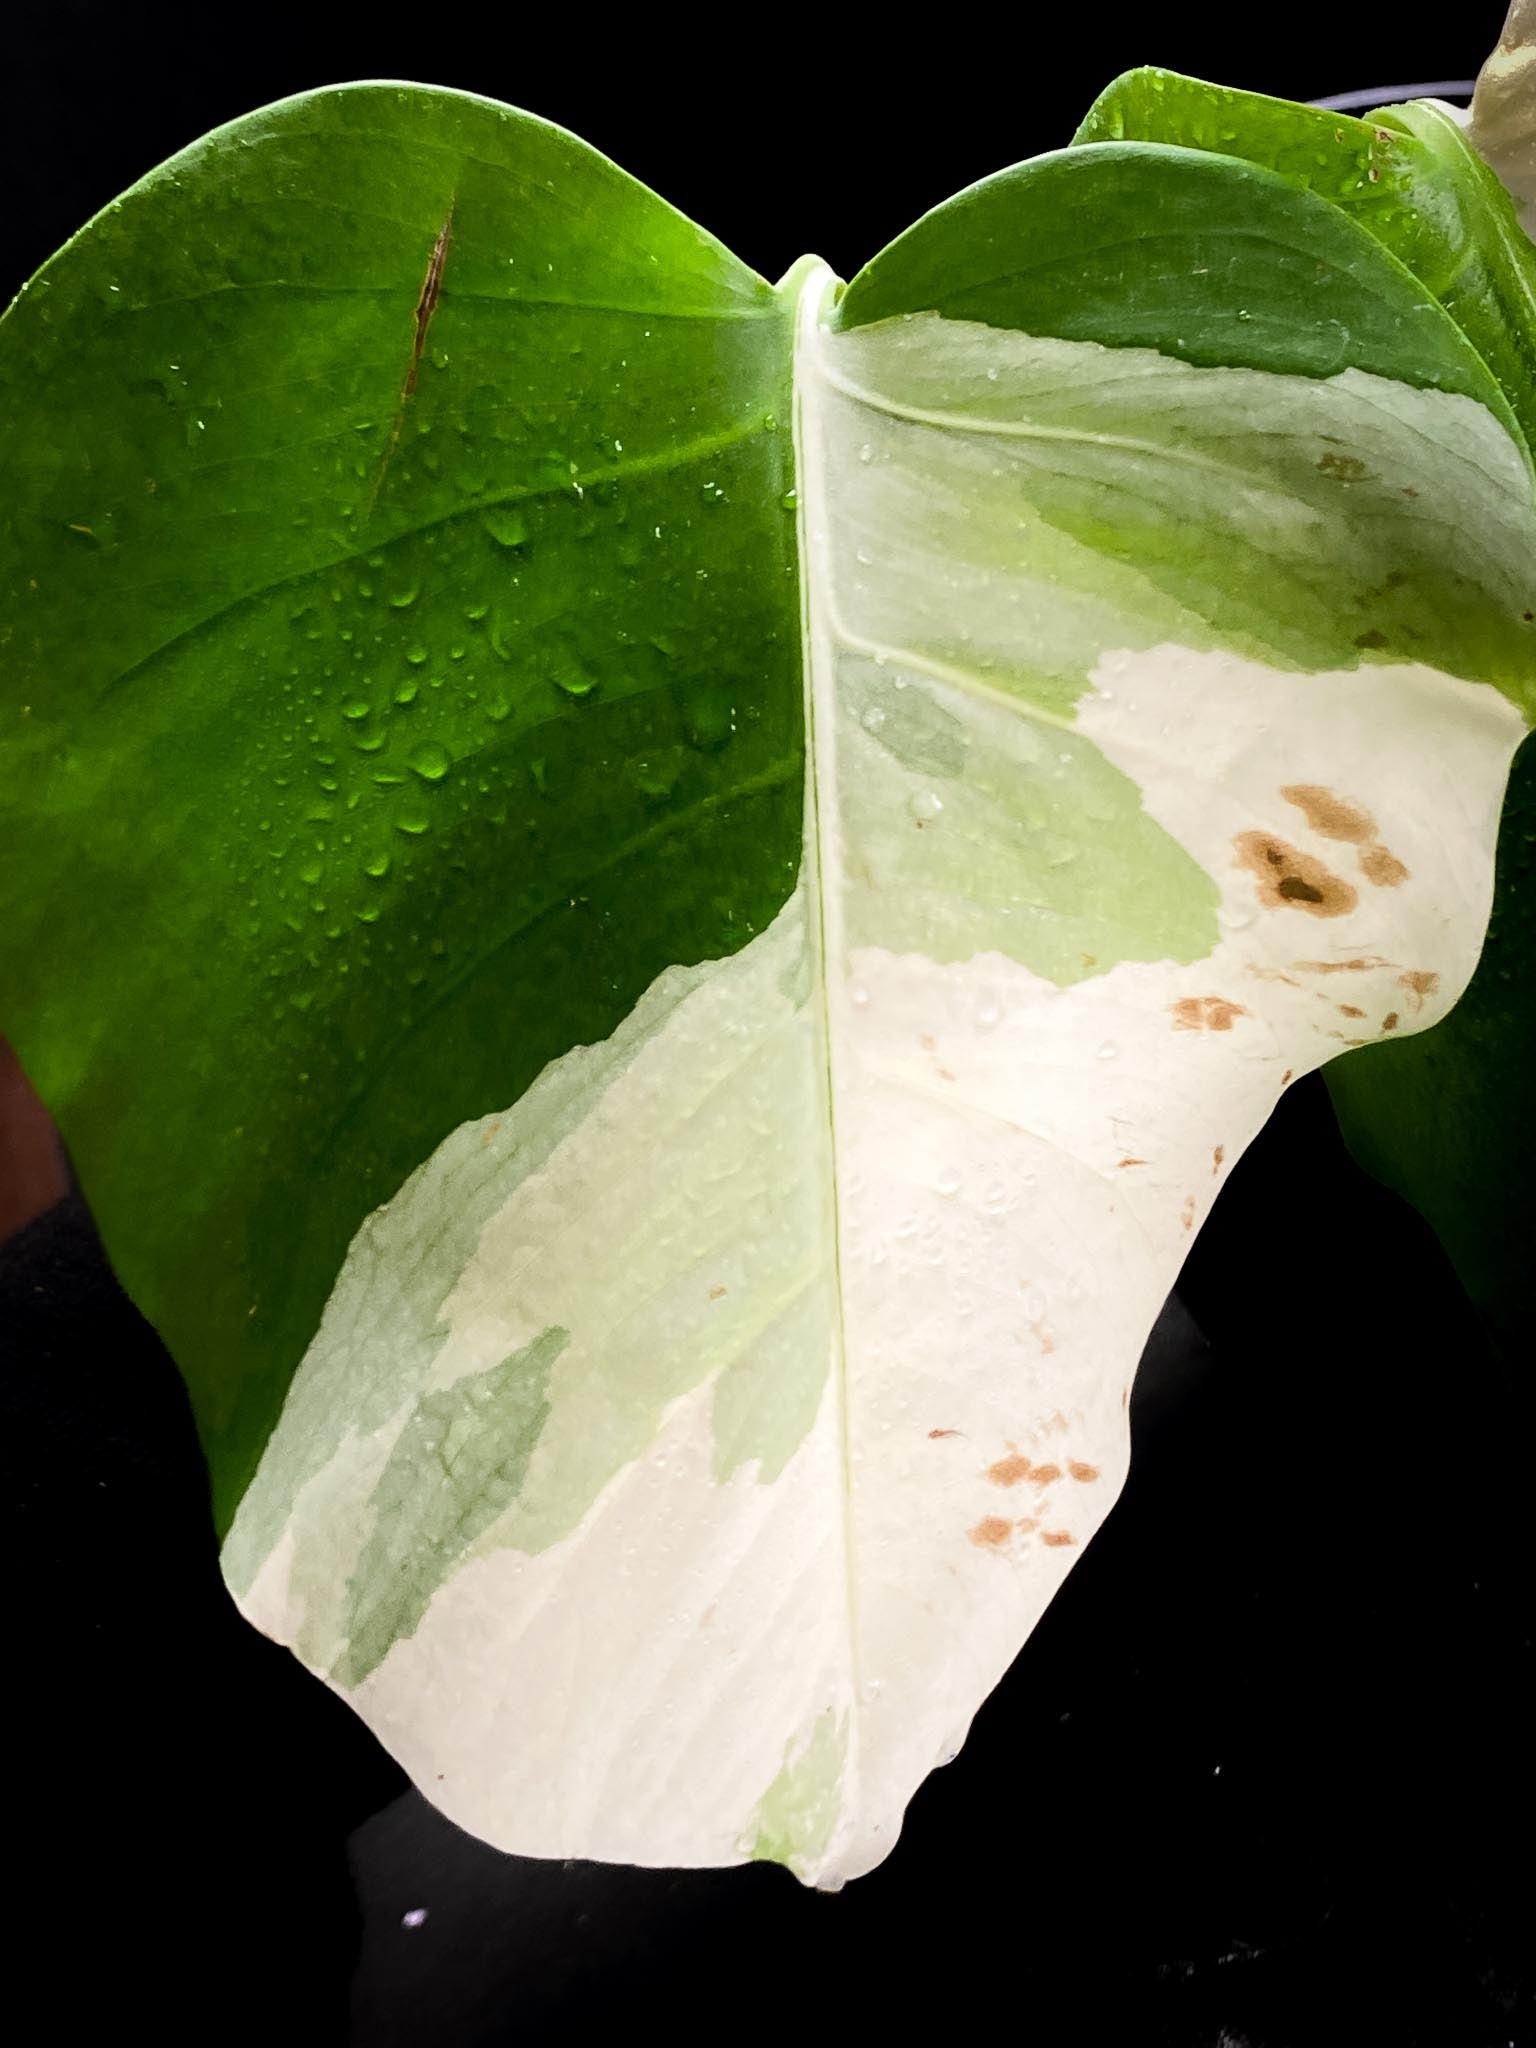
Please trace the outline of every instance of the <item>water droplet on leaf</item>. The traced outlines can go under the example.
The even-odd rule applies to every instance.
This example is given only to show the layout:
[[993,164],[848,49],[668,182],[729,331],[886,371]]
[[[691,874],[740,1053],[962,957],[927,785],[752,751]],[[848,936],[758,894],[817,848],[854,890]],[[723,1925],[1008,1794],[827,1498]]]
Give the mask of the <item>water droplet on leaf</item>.
[[482,524],[485,530],[499,546],[510,549],[525,546],[529,536],[528,520],[520,507],[513,505],[487,508],[482,515]]

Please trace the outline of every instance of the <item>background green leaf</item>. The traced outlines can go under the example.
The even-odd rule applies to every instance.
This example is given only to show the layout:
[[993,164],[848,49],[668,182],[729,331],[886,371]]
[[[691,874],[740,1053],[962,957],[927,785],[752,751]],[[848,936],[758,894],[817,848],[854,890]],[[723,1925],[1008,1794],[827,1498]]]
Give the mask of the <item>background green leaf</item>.
[[918,310],[1111,346],[1151,346],[1190,362],[1325,377],[1350,368],[1477,397],[1507,423],[1512,415],[1498,384],[1463,333],[1393,252],[1327,202],[1267,167],[1159,141],[1124,141],[1039,157],[985,180],[927,215],[858,273],[841,301],[838,318],[849,328]]
[[1213,152],[1271,171],[1295,191],[1326,201],[1404,265],[1449,313],[1497,380],[1530,445],[1536,443],[1536,255],[1518,222],[1510,199],[1445,110],[1430,102],[1407,103],[1366,120],[1215,85],[1149,67],[1125,74],[1101,95],[1077,132],[1078,143],[1145,142]]
[[1419,1209],[1437,1233],[1509,1362],[1527,1367],[1536,1341],[1536,1289],[1532,1276],[1533,1135],[1536,1131],[1536,1066],[1530,1053],[1536,1008],[1536,745],[1527,739],[1512,769],[1501,828],[1493,918],[1478,969],[1456,1007],[1435,1029],[1392,1045],[1365,1047],[1328,1066],[1326,1079],[1346,1137],[1360,1162]]

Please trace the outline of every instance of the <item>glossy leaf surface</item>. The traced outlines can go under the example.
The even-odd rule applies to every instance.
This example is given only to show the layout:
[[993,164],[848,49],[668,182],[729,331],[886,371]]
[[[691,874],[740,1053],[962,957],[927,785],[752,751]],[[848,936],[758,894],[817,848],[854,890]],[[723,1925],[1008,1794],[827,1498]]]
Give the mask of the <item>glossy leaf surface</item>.
[[[1343,145],[1328,191],[1298,176],[1286,110],[1238,110],[1212,150],[1196,86],[1164,83],[1175,131],[1147,135],[1134,75],[1092,117],[1108,137],[1014,168],[929,214],[842,290],[809,260],[775,290],[580,143],[525,115],[429,88],[357,87],[295,100],[222,130],[144,182],[54,259],[0,328],[7,1024],[61,1121],[123,1276],[188,1373],[245,1611],[345,1692],[448,1813],[509,1848],[667,1864],[767,1856],[834,1883],[887,1853],[912,1790],[948,1754],[1112,1502],[1127,1460],[1126,1400],[1144,1337],[1227,1170],[1295,1074],[1443,1015],[1478,962],[1506,769],[1536,701],[1536,527],[1525,439],[1523,267],[1480,170],[1417,113]],[[1419,192],[1455,201],[1426,242],[1391,226]],[[1393,206],[1358,191],[1392,132]]]

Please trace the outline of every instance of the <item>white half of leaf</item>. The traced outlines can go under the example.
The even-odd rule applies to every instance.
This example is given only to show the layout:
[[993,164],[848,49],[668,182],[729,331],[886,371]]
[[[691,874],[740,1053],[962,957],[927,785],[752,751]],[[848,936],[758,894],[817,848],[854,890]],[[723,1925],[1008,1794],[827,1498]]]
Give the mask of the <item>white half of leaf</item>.
[[[803,877],[776,922],[734,958],[663,974],[613,1040],[558,1060],[504,1116],[457,1131],[358,1235],[225,1552],[246,1614],[340,1686],[430,1797],[466,1829],[520,1853],[695,1866],[771,1854],[822,1885],[866,1871],[890,1850],[916,1785],[949,1756],[1112,1504],[1128,1464],[1128,1394],[1144,1340],[1219,1185],[1288,1082],[1349,1044],[1432,1022],[1465,986],[1483,941],[1502,789],[1523,721],[1497,690],[1417,666],[1363,663],[1307,674],[1234,651],[1148,577],[1039,516],[1043,478],[1083,464],[1093,487],[1168,498],[1292,574],[1367,546],[1346,493],[1333,513],[1243,471],[1243,433],[1351,432],[1398,503],[1413,475],[1500,605],[1532,602],[1529,478],[1503,431],[1475,404],[1350,374],[1318,385],[922,318],[837,337],[822,330],[823,272],[805,280],[797,368],[810,768]],[[473,1395],[512,1360],[536,1360],[492,1520],[454,1522],[454,1470],[483,1486]],[[417,1526],[413,1444],[431,1444],[419,1477],[436,1590],[363,1657],[354,1638]],[[1254,846],[1272,842],[1328,882],[1321,901],[1279,895]],[[437,1423],[456,1387],[470,1422]]]

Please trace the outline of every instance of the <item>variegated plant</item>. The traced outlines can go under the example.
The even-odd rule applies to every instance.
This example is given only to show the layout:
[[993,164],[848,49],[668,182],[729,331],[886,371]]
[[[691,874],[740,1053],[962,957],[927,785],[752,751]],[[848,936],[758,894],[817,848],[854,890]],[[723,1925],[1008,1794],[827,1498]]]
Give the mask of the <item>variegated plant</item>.
[[[772,1857],[825,1884],[870,1868],[1103,1519],[1126,1470],[1128,1393],[1144,1338],[1229,1168],[1295,1076],[1378,1040],[1342,1092],[1358,1141],[1410,1187],[1423,1171],[1395,1044],[1443,1017],[1479,963],[1507,770],[1536,705],[1536,265],[1509,200],[1443,108],[1411,104],[1367,123],[1142,71],[1110,88],[1071,148],[1010,169],[931,213],[844,287],[811,260],[774,288],[580,142],[532,117],[453,92],[376,84],[303,96],[224,128],[144,180],[47,265],[0,325],[3,1021],[60,1119],[122,1277],[184,1366],[209,1454],[230,1582],[249,1616],[342,1690],[445,1812],[508,1849],[677,1865]],[[1497,1090],[1509,1035],[1456,1046],[1449,1089]],[[1455,1165],[1486,1143],[1471,1110],[1440,1139]]]

